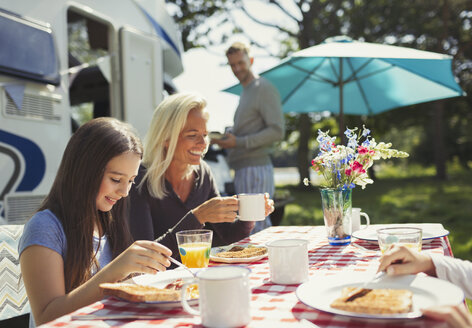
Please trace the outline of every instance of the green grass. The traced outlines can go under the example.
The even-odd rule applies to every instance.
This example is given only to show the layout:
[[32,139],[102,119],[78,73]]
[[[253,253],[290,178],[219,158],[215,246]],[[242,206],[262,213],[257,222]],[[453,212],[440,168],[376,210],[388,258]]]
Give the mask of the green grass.
[[[374,184],[368,186],[363,190],[359,187],[355,188],[352,195],[353,206],[362,208],[369,216],[372,224],[395,223],[442,223],[445,228],[450,231],[449,239],[455,257],[472,261],[472,172],[458,169],[450,169],[448,181],[439,181],[434,178],[434,168],[421,169],[417,167],[407,170],[396,170],[391,167],[385,167]],[[300,187],[293,185],[285,185],[276,187],[278,191],[289,190],[295,201],[286,205],[283,219],[280,225],[324,225],[321,207],[321,196],[317,187]],[[467,303],[472,313],[472,301],[467,299]]]
[[[438,181],[433,176],[394,178],[378,178],[373,185],[369,185],[363,190],[357,186],[353,191],[352,199],[354,207],[359,207],[368,214],[372,224],[393,223],[442,223],[444,227],[450,231],[449,238],[455,257],[472,260],[472,172],[466,171],[454,171],[447,181]],[[277,189],[288,189],[295,200],[285,207],[285,213],[281,225],[323,225],[323,217],[321,207],[321,198],[318,188],[312,187],[301,188],[293,185],[286,185],[277,187]]]

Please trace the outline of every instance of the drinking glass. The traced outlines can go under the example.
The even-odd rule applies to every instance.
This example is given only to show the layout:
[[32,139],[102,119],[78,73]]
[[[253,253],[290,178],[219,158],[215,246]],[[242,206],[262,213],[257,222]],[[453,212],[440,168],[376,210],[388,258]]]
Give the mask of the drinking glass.
[[210,254],[213,233],[211,230],[199,229],[195,230],[180,231],[176,233],[177,242],[182,263],[190,268],[203,268],[208,266]]
[[389,228],[382,228],[377,230],[377,235],[380,249],[383,255],[387,249],[394,244],[401,244],[407,247],[414,249],[419,252],[422,248],[422,229],[413,227],[391,227]]

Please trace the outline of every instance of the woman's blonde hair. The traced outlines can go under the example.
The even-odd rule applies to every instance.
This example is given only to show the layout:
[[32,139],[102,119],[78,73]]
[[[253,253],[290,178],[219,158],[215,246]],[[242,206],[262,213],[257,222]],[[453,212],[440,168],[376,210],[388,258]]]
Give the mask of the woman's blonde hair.
[[[204,111],[207,103],[203,97],[196,93],[177,93],[163,100],[159,106],[155,109],[150,126],[144,140],[144,148],[143,165],[148,169],[139,187],[146,183],[149,191],[152,196],[158,198],[163,198],[167,193],[165,185],[165,172],[169,167],[174,156],[175,151],[180,133],[183,129],[186,123],[189,112],[193,109]],[[208,119],[208,114],[205,112],[205,118]]]

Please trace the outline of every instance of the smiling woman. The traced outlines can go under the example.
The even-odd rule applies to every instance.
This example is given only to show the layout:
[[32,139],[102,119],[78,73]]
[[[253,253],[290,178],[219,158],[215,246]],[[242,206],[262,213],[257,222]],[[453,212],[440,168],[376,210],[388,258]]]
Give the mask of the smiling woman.
[[[216,246],[228,244],[248,236],[255,222],[235,220],[238,209],[238,200],[234,197],[221,197],[213,176],[208,166],[202,159],[208,148],[208,142],[206,102],[200,95],[193,93],[180,93],[168,97],[155,110],[149,131],[146,136],[143,162],[136,180],[136,186],[131,189],[130,196],[131,201],[130,222],[131,231],[135,239],[153,240],[159,237],[159,241],[173,251],[173,258],[180,259],[174,232],[204,228],[213,230],[213,244]],[[266,214],[273,210],[271,200],[266,199]]]

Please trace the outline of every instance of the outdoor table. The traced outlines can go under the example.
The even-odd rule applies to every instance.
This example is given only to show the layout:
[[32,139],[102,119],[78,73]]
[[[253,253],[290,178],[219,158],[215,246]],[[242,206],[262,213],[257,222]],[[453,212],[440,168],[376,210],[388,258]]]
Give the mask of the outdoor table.
[[[269,264],[267,257],[258,261],[246,264],[251,270],[250,281],[252,290],[251,309],[252,321],[245,327],[302,327],[300,320],[304,318],[322,327],[446,327],[443,323],[424,318],[404,320],[382,320],[370,319],[366,320],[318,311],[301,303],[296,296],[295,292],[298,285],[277,285],[270,282]],[[378,267],[380,254],[378,246],[359,240],[355,242],[370,250],[362,250],[351,245],[345,246],[330,246],[327,241],[325,226],[278,226],[269,228],[242,240],[236,244],[241,245],[250,244],[263,245],[269,241],[277,239],[299,238],[309,240],[309,271],[310,279],[327,275],[332,275],[341,272],[368,272],[374,274]],[[180,308],[164,309],[148,304],[127,302],[113,297],[109,297],[80,309],[69,315],[63,316],[40,327],[113,327],[118,326],[123,328],[160,326],[165,327],[201,327],[200,317],[189,316]],[[71,315],[93,314],[155,314],[160,319],[124,320],[71,320]],[[447,236],[435,239],[431,242],[423,245],[423,251],[453,256]],[[222,265],[222,263],[210,262],[210,266]]]

